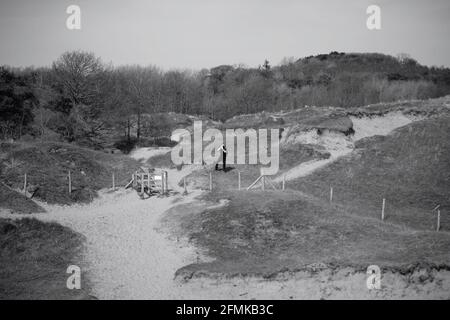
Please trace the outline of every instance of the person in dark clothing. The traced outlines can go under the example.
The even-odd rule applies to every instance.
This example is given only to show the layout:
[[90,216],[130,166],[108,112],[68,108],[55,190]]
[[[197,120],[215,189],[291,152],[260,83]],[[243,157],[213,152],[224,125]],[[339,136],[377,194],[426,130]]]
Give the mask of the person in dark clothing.
[[220,161],[220,158],[222,158],[223,170],[225,173],[226,171],[226,158],[227,152],[226,148],[224,144],[222,144],[217,150],[217,151],[221,151],[221,157],[219,157],[218,161],[215,165],[215,170],[218,170],[218,166]]

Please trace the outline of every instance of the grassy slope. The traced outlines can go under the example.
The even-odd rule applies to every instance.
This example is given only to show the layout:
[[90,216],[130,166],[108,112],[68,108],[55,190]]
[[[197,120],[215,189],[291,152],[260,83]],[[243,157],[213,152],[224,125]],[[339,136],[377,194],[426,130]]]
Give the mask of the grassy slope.
[[26,213],[43,212],[44,210],[32,200],[17,192],[8,188],[2,184],[0,184],[0,207],[3,208],[8,209],[14,212],[19,213]]
[[322,169],[308,176],[289,183],[289,187],[298,190],[312,194],[322,199],[327,199],[330,185],[334,187],[334,200],[356,214],[378,218],[380,214],[382,199],[386,198],[387,203],[386,212],[388,221],[419,229],[433,230],[436,222],[435,214],[430,211],[438,204],[441,204],[442,216],[441,224],[443,230],[450,230],[450,220],[447,213],[450,208],[450,143],[447,139],[450,135],[450,117],[443,117],[416,122],[398,129],[390,136],[367,139],[356,145],[361,148],[350,157],[341,159]]
[[[238,164],[231,164],[227,163],[227,171],[225,174],[222,170],[222,164],[219,164],[219,171],[215,171],[213,165],[209,166],[207,170],[203,169],[195,171],[187,176],[187,183],[195,186],[201,189],[209,189],[209,174],[212,173],[212,185],[215,190],[223,191],[237,189],[238,187],[238,172],[241,172],[241,188],[244,189],[251,185],[260,175],[260,165]],[[296,144],[297,145],[291,145],[286,148],[280,149],[280,159],[279,166],[280,172],[286,171],[291,168],[304,162],[316,159],[321,159],[328,158],[329,154],[327,152],[317,151],[313,146]],[[152,157],[149,162],[154,161]]]
[[440,98],[424,100],[413,100],[385,103],[381,103],[350,109],[345,112],[349,115],[358,116],[380,116],[390,112],[394,112],[399,111],[405,114],[420,115],[429,117],[434,116],[439,116],[450,113],[450,96],[445,96]]
[[[450,207],[448,195],[450,190],[450,145],[448,139],[450,135],[450,119],[440,100],[398,103],[389,107],[410,114],[441,115],[400,128],[392,135],[385,137],[373,137],[357,143],[359,150],[350,157],[342,159],[308,176],[288,183],[290,190],[284,193],[277,191],[256,192],[229,191],[236,188],[236,173],[214,173],[213,179],[220,182],[205,198],[215,201],[224,198],[231,200],[228,206],[204,211],[198,214],[191,212],[183,216],[183,227],[188,236],[217,261],[190,265],[181,269],[179,273],[204,272],[216,272],[228,274],[259,273],[266,275],[282,270],[291,270],[315,263],[361,266],[372,264],[396,268],[423,262],[449,265],[450,235],[446,232],[435,233],[436,215],[430,211],[437,203],[441,204],[441,231],[449,231],[450,221],[447,212]],[[376,105],[364,110],[353,111],[357,115],[375,115],[387,113],[383,105]],[[387,199],[386,222],[379,221],[382,197]],[[207,186],[207,173],[196,173],[190,177],[195,180],[203,176],[203,184]],[[334,188],[334,201],[332,207],[328,202],[330,183]]]
[[[212,172],[213,188],[219,190],[238,189],[238,172],[241,172],[241,187],[245,188],[251,185],[260,175],[260,165],[248,164],[236,164],[238,151],[236,138],[234,141],[234,159],[232,164],[230,160],[230,155],[227,156],[227,173],[222,172],[222,163],[219,164],[219,171],[214,171],[214,165],[206,166],[202,169],[194,172],[187,177],[187,183],[202,189],[209,189],[209,173]],[[316,147],[311,145],[289,144],[279,149],[279,172],[287,171],[291,168],[304,162],[316,159],[322,159],[330,157],[329,153]],[[170,153],[164,155],[153,157],[147,163],[161,165],[165,163],[167,167],[171,162]],[[245,146],[245,162],[249,164],[249,141],[247,138]],[[267,143],[267,148],[271,153],[271,141],[269,135]],[[231,143],[226,141],[226,145],[229,152]],[[255,148],[258,157],[259,147]],[[203,147],[210,143],[206,142]],[[261,144],[257,142],[258,147]],[[256,139],[259,141],[259,137]]]
[[229,274],[259,274],[267,276],[279,271],[300,269],[310,264],[323,263],[329,265],[364,267],[375,264],[385,267],[403,268],[418,263],[449,264],[448,249],[450,245],[450,235],[446,233],[423,232],[406,229],[394,224],[384,223],[377,219],[364,218],[350,214],[344,209],[291,190],[283,193],[278,191],[226,192],[220,194],[214,193],[207,195],[210,200],[226,198],[231,200],[228,206],[209,210],[183,217],[183,225],[192,241],[204,249],[215,261],[206,263],[189,265],[179,270],[178,274],[184,274],[208,272]]
[[0,219],[0,299],[83,299],[88,298],[89,284],[83,276],[82,271],[81,290],[67,290],[66,281],[69,275],[66,271],[68,266],[74,264],[83,267],[80,257],[80,251],[82,240],[81,236],[66,228],[54,223],[46,223],[33,219],[24,218],[20,220],[13,221],[6,219]]
[[[324,129],[333,130],[345,133],[351,132],[352,128],[352,124],[344,109],[331,107],[327,108],[313,107],[301,108],[293,111],[272,113],[268,112],[263,112],[255,114],[241,115],[228,119],[225,123],[212,125],[210,121],[203,121],[203,131],[210,127],[215,127],[222,131],[224,138],[226,129],[246,129],[276,128],[280,129],[280,139],[286,127],[291,127],[287,135],[289,135],[312,129]],[[286,170],[307,160],[328,158],[329,154],[309,145],[290,145],[280,149],[280,170]],[[154,167],[175,167],[172,162],[170,153],[159,155],[153,157],[148,160],[147,165]],[[252,166],[229,165],[234,169],[242,171],[243,175],[249,176],[249,184],[259,176],[259,169]],[[206,174],[198,172],[198,177],[192,176],[193,179],[201,178]],[[248,157],[248,145],[245,152]],[[192,126],[188,126],[188,130],[192,130]],[[204,147],[210,142],[204,142]],[[229,148],[229,143],[225,143]]]
[[255,114],[241,115],[228,119],[221,127],[228,129],[243,128],[241,129],[252,128],[256,129],[261,128],[281,128],[291,126],[295,126],[295,130],[307,130],[312,128],[321,129],[326,129],[338,131],[346,133],[351,132],[352,124],[350,120],[347,116],[347,111],[341,108],[327,107],[303,107],[293,111],[271,113],[267,112],[263,112]]
[[[1,179],[9,186],[15,189],[23,186],[23,175],[27,173],[29,185],[36,188],[35,197],[50,203],[70,204],[76,202],[86,202],[92,200],[98,189],[111,187],[112,181],[112,173],[115,172],[116,178],[116,185],[124,185],[130,178],[132,172],[140,166],[138,162],[126,156],[99,152],[64,143],[48,142],[1,144],[2,162]],[[69,196],[68,189],[68,170],[71,170],[73,192]]]

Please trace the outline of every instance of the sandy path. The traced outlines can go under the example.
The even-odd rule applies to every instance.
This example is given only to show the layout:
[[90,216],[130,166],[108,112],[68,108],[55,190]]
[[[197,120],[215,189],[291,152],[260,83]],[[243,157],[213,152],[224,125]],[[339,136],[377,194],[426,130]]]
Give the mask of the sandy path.
[[291,180],[309,175],[316,170],[329,164],[335,161],[339,158],[349,154],[354,150],[353,140],[350,138],[338,133],[325,133],[320,135],[314,130],[312,130],[295,137],[295,143],[308,144],[314,144],[323,146],[330,153],[330,157],[328,159],[312,160],[304,162],[288,170],[282,174],[277,176],[273,181],[277,182],[281,182],[284,174],[286,180]]
[[[163,233],[156,230],[159,224],[159,220],[164,212],[172,206],[193,201],[200,191],[191,191],[187,196],[175,195],[167,197],[154,197],[142,201],[134,190],[121,190],[114,192],[102,191],[95,201],[87,205],[59,206],[38,203],[46,209],[47,213],[30,215],[25,217],[34,217],[44,221],[53,221],[68,227],[80,233],[86,237],[84,261],[79,261],[80,265],[87,266],[87,270],[82,270],[88,277],[93,288],[92,294],[101,299],[172,299],[178,297],[176,289],[180,284],[173,280],[175,271],[179,268],[195,261],[197,255],[195,249],[183,242],[170,241]],[[177,184],[180,177],[190,173],[189,167],[180,171],[170,170],[168,175],[170,189],[181,191]],[[1,215],[8,218],[20,218],[24,215]]]
[[140,161],[144,161],[147,160],[152,157],[165,154],[171,151],[171,147],[149,147],[145,148],[140,148],[131,152],[130,155],[133,159]]
[[380,117],[364,118],[350,117],[352,121],[355,132],[353,136],[346,137],[341,134],[329,133],[319,135],[314,131],[307,132],[296,137],[296,142],[307,144],[311,143],[321,145],[330,153],[330,157],[327,159],[307,161],[293,168],[278,176],[272,181],[281,182],[284,174],[286,180],[291,180],[309,175],[316,170],[329,164],[344,156],[349,155],[354,149],[354,143],[360,139],[377,135],[388,135],[394,130],[410,123],[422,119],[418,117],[407,116],[399,112],[392,112]]

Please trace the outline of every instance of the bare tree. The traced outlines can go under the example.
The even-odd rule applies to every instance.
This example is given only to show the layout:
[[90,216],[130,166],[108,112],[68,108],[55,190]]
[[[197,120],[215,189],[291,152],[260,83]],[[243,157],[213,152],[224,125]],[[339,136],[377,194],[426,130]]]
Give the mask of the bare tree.
[[159,70],[153,67],[147,67],[145,68],[137,66],[130,67],[125,67],[120,69],[120,71],[123,75],[125,80],[125,88],[129,101],[130,101],[132,110],[137,119],[136,123],[137,127],[136,133],[137,139],[140,139],[141,133],[141,119],[143,113],[151,113],[155,111],[155,107],[157,103],[157,97],[159,96],[157,83],[160,76]]
[[81,104],[90,105],[95,101],[95,97],[99,94],[101,88],[101,84],[100,80],[105,68],[100,59],[98,58],[92,53],[80,51],[64,52],[53,65],[54,70],[58,81],[65,93],[71,100],[73,105]]
[[57,61],[53,63],[53,69],[56,76],[57,85],[61,88],[64,97],[68,97],[72,104],[70,112],[70,116],[72,123],[73,138],[81,137],[93,140],[94,137],[98,136],[103,128],[104,123],[101,117],[104,106],[104,97],[108,94],[104,89],[105,76],[107,69],[100,59],[91,53],[80,51],[73,51],[62,54]]

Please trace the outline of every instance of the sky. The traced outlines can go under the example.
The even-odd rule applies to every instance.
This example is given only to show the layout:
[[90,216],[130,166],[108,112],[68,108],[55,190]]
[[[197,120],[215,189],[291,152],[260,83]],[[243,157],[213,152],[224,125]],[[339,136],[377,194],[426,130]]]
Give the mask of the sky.
[[[430,66],[450,66],[450,0],[310,0],[67,0],[0,0],[0,64],[18,67],[33,66],[48,66],[65,51],[78,50],[93,52],[105,62],[110,62],[114,65],[154,65],[164,69],[194,69],[209,68],[224,64],[242,64],[254,68],[268,59],[272,65],[279,64],[285,56],[298,58],[332,51],[349,52],[377,52],[394,55],[405,52],[421,63]],[[366,10],[373,3],[381,8],[381,30],[369,30],[366,26],[367,15]],[[66,26],[68,5],[78,5],[81,10],[81,30],[69,30]]]

